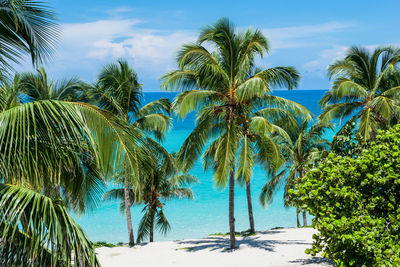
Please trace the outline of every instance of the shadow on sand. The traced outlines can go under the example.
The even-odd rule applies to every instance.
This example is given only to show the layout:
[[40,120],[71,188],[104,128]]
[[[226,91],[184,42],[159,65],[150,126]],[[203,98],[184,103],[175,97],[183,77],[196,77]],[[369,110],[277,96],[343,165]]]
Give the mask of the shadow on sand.
[[300,259],[292,261],[289,262],[291,263],[295,263],[299,265],[299,266],[302,265],[316,264],[321,265],[319,264],[332,265],[333,267],[334,263],[332,260],[320,257],[311,257],[313,258],[305,259]]
[[[303,240],[274,240],[273,237],[274,234],[282,233],[284,231],[274,230],[272,231],[259,231],[258,234],[267,235],[271,235],[271,239],[266,240],[261,238],[259,235],[255,236],[247,236],[237,239],[237,246],[239,247],[243,245],[248,247],[262,249],[269,252],[274,252],[276,245],[307,245],[311,246],[311,243]],[[177,241],[178,244],[185,246],[185,251],[189,253],[198,251],[205,250],[213,251],[218,250],[224,253],[231,253],[236,250],[229,249],[230,243],[228,235],[224,237],[220,236],[208,236],[210,237],[199,240],[185,240]],[[298,259],[289,262],[295,264],[299,266],[313,264],[333,265],[333,262],[327,259],[320,257],[314,257],[307,259]]]
[[[233,250],[229,249],[230,244],[229,237],[215,236],[208,236],[210,237],[199,240],[187,240],[177,241],[178,244],[187,246],[188,249],[186,251],[190,252],[194,252],[202,250],[209,250],[211,251],[220,250],[223,252],[232,252]],[[295,244],[300,245],[311,245],[311,243],[306,242],[299,240],[290,240],[286,241],[276,240],[264,240],[260,239],[260,236],[246,236],[241,238],[236,241],[238,248],[242,245],[249,247],[255,248],[262,249],[273,252],[276,245],[281,244],[286,244],[291,245]],[[282,233],[282,231],[277,230],[273,231],[259,231],[258,234],[267,235],[271,235],[275,234]]]

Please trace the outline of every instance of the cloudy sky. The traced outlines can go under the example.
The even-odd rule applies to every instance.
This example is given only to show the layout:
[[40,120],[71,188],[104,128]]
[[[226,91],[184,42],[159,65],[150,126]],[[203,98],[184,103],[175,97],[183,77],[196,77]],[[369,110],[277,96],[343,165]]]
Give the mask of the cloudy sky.
[[[57,13],[62,29],[62,39],[56,55],[46,66],[50,74],[57,78],[69,76],[78,76],[90,82],[95,80],[97,74],[102,66],[122,57],[130,62],[138,74],[145,91],[160,91],[158,78],[167,71],[175,67],[175,52],[183,43],[195,42],[199,29],[204,25],[214,23],[218,18],[227,17],[233,21],[239,29],[260,28],[270,40],[271,53],[259,62],[262,67],[292,65],[299,69],[303,78],[299,89],[329,89],[329,81],[326,76],[326,66],[334,60],[343,56],[347,48],[352,45],[363,45],[371,48],[384,44],[400,44],[400,32],[398,14],[400,0],[337,0],[333,1],[319,0],[299,0],[273,1],[267,0],[237,1],[204,0],[200,1],[152,0],[54,0],[49,1]],[[25,64],[21,69],[29,70],[31,65]]]

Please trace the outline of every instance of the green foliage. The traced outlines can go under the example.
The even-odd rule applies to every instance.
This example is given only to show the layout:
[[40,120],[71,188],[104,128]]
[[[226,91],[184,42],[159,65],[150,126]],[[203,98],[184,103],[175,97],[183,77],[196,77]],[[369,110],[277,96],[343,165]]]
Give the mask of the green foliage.
[[350,157],[354,158],[362,153],[363,148],[366,148],[367,144],[356,131],[356,124],[354,119],[350,119],[349,121],[345,123],[338,133],[334,137],[331,146],[331,152],[332,152],[339,156],[346,157]]
[[109,243],[105,241],[96,241],[98,242],[94,242],[93,245],[94,248],[106,247],[110,247],[108,248],[119,246],[112,243]]
[[400,262],[400,209],[398,204],[400,200],[400,124],[385,132],[379,130],[376,139],[358,158],[342,157],[330,154],[326,161],[317,169],[312,170],[303,178],[296,191],[291,190],[290,194],[295,200],[297,204],[314,216],[313,226],[320,232],[314,236],[313,247],[306,252],[314,256],[321,251],[323,256],[333,259],[339,266],[399,266]]
[[[257,233],[253,233],[249,228],[248,230],[239,232],[235,232],[235,236],[238,237],[255,236],[256,234]],[[218,233],[209,234],[209,236],[229,236],[230,233],[229,232],[225,233],[225,234],[221,232],[216,232]]]

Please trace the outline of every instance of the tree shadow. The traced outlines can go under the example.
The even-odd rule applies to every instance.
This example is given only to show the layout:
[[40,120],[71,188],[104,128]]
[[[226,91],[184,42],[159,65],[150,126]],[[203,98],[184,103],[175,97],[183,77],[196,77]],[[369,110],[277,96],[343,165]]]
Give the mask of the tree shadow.
[[[202,250],[208,250],[212,251],[219,250],[222,252],[233,252],[234,250],[229,249],[230,245],[229,237],[215,236],[210,236],[210,237],[198,240],[186,240],[176,241],[180,245],[186,245],[186,252],[194,252]],[[311,245],[311,242],[306,242],[302,240],[288,240],[286,241],[269,239],[267,240],[263,239],[259,236],[246,236],[241,238],[236,241],[238,249],[242,244],[248,247],[262,249],[268,251],[273,252],[276,245]],[[260,231],[259,234],[267,235],[271,235],[281,233],[284,231]]]
[[301,265],[317,264],[321,264],[334,265],[334,263],[332,260],[320,257],[315,256],[315,257],[310,258],[306,259],[301,259],[290,261],[290,263],[295,263]]
[[185,251],[189,252],[193,252],[203,250],[208,250],[213,251],[218,250],[222,250],[222,252],[228,252],[233,251],[228,249],[230,245],[229,239],[228,239],[224,237],[214,236],[210,236],[210,237],[198,240],[185,240],[177,241],[178,244],[187,246]]

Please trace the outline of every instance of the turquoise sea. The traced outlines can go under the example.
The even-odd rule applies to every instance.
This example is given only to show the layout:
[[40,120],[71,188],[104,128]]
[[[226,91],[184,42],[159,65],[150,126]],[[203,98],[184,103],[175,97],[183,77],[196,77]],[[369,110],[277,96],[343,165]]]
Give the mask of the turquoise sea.
[[[192,186],[195,196],[195,200],[174,200],[167,202],[164,207],[166,215],[171,225],[171,230],[165,237],[158,233],[155,234],[155,241],[164,240],[174,240],[188,238],[200,238],[216,232],[228,232],[228,191],[215,188],[212,180],[213,172],[204,172],[199,161],[191,171],[201,182]],[[98,208],[80,217],[75,217],[79,223],[93,241],[127,242],[127,232],[126,219],[119,211],[119,203],[111,201],[101,203]],[[279,226],[286,227],[296,227],[295,208],[285,208],[283,204],[283,190],[277,192],[271,205],[265,208],[260,205],[258,198],[260,190],[268,178],[262,168],[258,167],[254,170],[252,185],[253,204],[256,230],[264,230]],[[297,102],[305,106],[315,115],[319,114],[318,102],[326,90],[294,90],[292,91],[275,91],[274,94]],[[182,143],[194,127],[194,113],[183,121],[179,119],[174,119],[174,127],[167,136],[164,145],[170,152],[178,151]],[[235,194],[235,206],[236,228],[238,232],[249,228],[245,189],[237,186]],[[173,99],[177,93],[155,92],[143,94],[145,103],[164,97]],[[141,207],[133,207],[132,212],[135,235],[138,223],[141,217]]]

